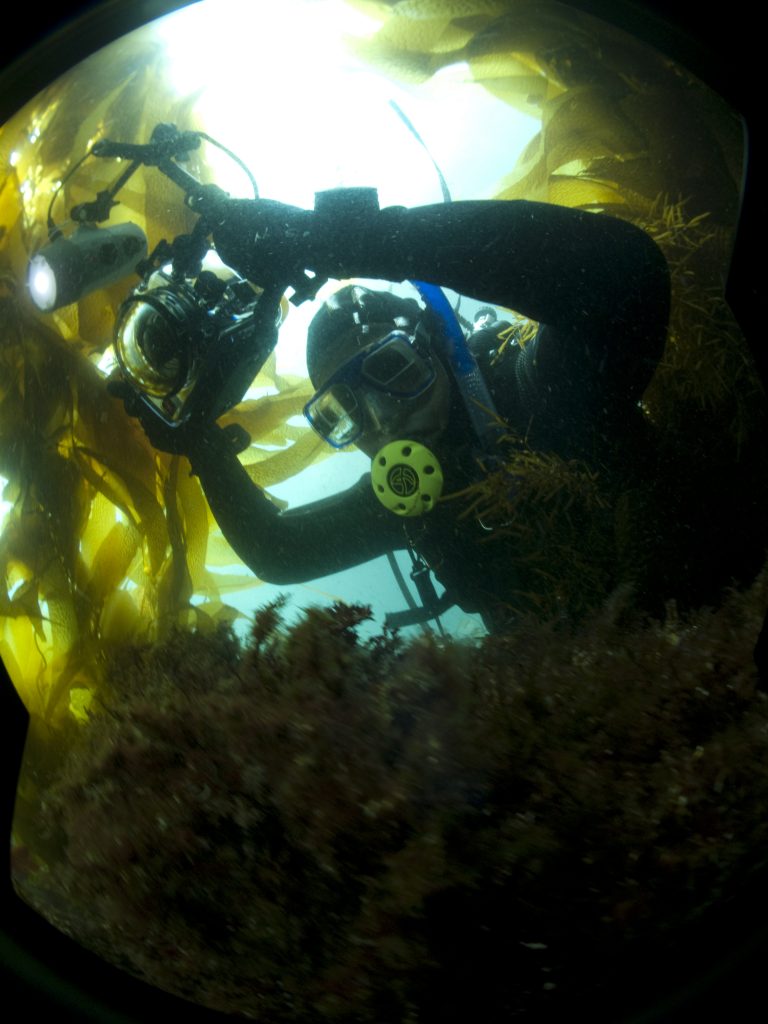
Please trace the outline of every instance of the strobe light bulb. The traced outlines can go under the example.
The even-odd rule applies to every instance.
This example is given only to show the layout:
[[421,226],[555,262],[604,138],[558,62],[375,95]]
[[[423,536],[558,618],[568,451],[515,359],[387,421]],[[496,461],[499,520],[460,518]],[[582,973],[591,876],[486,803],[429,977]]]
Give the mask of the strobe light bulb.
[[48,244],[31,258],[28,269],[28,289],[33,302],[42,312],[50,312],[76,302],[83,296],[114,283],[134,272],[136,264],[147,255],[147,240],[141,228],[131,222],[107,227],[80,225],[69,238],[61,236]]
[[55,272],[45,256],[37,253],[30,261],[28,273],[28,281],[30,294],[36,306],[40,309],[45,311],[54,310],[57,292]]

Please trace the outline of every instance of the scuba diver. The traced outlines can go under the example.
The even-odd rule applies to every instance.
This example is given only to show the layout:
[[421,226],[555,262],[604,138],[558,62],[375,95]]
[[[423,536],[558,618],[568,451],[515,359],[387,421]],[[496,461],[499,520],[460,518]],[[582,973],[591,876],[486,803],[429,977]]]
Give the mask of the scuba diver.
[[488,306],[483,306],[474,315],[472,323],[472,333],[475,333],[498,322],[498,318],[496,310],[492,307]]
[[[465,489],[500,458],[500,435],[519,438],[530,450],[578,461],[609,480],[635,460],[645,425],[639,403],[664,350],[669,312],[669,273],[664,257],[648,235],[630,223],[605,215],[528,201],[462,201],[412,208],[380,208],[374,189],[341,189],[319,194],[312,212],[269,200],[231,200],[207,210],[216,249],[223,262],[257,285],[274,288],[308,271],[320,280],[372,279],[414,283],[422,302],[356,284],[343,286],[318,310],[307,332],[307,367],[315,393],[304,410],[313,428],[335,449],[354,445],[372,459],[372,471],[345,492],[281,512],[250,479],[236,456],[243,439],[215,424],[190,432],[162,433],[120,387],[129,414],[139,415],[154,446],[186,454],[225,536],[241,560],[262,580],[279,585],[308,581],[399,550],[408,550],[423,608],[393,618],[400,625],[436,617],[452,604],[480,615],[489,631],[501,630],[520,610],[529,610],[513,568],[498,545],[481,543],[498,525],[464,513],[459,502],[444,499]],[[540,325],[530,343],[506,346],[501,359],[493,321],[472,335],[470,346],[440,288],[519,313]],[[430,574],[446,589],[438,600]]]

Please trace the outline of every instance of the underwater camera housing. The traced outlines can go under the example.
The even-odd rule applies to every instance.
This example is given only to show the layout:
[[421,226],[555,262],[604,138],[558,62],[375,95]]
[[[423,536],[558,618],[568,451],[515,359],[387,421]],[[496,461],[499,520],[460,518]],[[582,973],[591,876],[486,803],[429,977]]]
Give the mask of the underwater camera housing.
[[[29,284],[31,300],[44,312],[52,311],[134,271],[142,278],[117,311],[113,347],[122,378],[150,417],[171,427],[213,421],[238,403],[276,345],[282,314],[282,286],[262,290],[222,263],[209,243],[211,225],[207,218],[228,202],[228,195],[215,186],[205,186],[180,166],[203,139],[224,150],[246,173],[258,198],[256,182],[240,159],[205,133],[182,131],[172,124],[157,124],[148,144],[121,143],[102,138],[75,164],[54,193],[48,215],[49,242],[29,262]],[[185,204],[202,214],[191,233],[160,242],[146,259],[146,237],[137,225],[97,226],[108,220],[119,191],[140,166],[154,167],[183,190]],[[111,185],[92,200],[74,207],[69,218],[78,226],[70,239],[64,239],[50,212],[63,183],[90,157],[128,161],[128,166]],[[120,260],[110,255],[120,240],[132,244]]]
[[275,346],[280,319],[280,309],[263,310],[260,291],[218,260],[213,250],[203,258],[202,269],[194,278],[177,275],[170,264],[149,272],[122,304],[117,315],[114,341],[115,357],[125,380],[144,401],[169,424],[179,424],[190,419],[213,420],[237,404]]

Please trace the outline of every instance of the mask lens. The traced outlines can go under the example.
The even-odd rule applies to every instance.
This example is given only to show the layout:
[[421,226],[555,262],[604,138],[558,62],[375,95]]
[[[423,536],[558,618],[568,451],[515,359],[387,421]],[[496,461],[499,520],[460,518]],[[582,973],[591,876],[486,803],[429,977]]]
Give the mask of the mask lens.
[[404,335],[393,337],[365,358],[362,364],[361,373],[363,378],[378,388],[397,396],[415,396],[427,388],[435,380],[435,373],[431,364],[416,353],[410,343]]
[[353,441],[360,434],[361,415],[354,393],[347,385],[340,383],[334,385],[313,399],[306,407],[305,414],[316,431],[334,447],[343,447]]

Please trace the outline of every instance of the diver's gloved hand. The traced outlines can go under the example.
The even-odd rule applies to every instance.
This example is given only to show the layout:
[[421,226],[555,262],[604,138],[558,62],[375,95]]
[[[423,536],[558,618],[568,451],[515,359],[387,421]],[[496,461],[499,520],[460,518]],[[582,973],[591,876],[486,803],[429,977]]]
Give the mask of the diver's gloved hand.
[[[393,249],[402,263],[402,248],[399,230],[399,208],[392,208],[381,220],[377,189],[365,187],[338,188],[316,193],[314,211],[267,199],[231,199],[215,186],[207,186],[189,201],[190,207],[206,219],[221,259],[253,283],[266,289],[274,285],[282,292],[288,284],[296,289],[299,301],[312,296],[327,277],[378,276],[383,263],[378,248]],[[398,264],[393,273],[393,281],[401,275],[402,267]],[[308,269],[314,276],[304,275]]]
[[238,199],[220,198],[209,203],[203,198],[191,208],[202,213],[210,226],[216,249],[223,262],[253,283],[266,289],[275,286],[282,289],[303,280],[304,271],[309,264],[309,239],[314,212],[272,200],[264,199]]
[[167,453],[187,456],[194,467],[198,463],[228,455],[236,455],[250,445],[250,437],[244,429],[235,423],[223,428],[214,423],[185,423],[178,425],[170,425],[148,405],[124,379],[115,374],[107,383],[107,390],[112,396],[122,400],[127,414],[139,420],[147,437],[154,448]]

